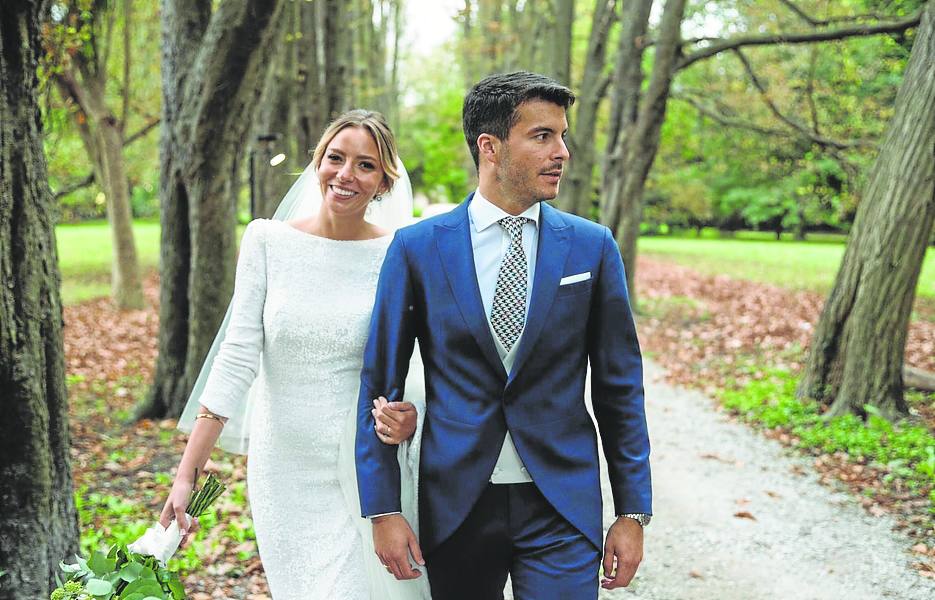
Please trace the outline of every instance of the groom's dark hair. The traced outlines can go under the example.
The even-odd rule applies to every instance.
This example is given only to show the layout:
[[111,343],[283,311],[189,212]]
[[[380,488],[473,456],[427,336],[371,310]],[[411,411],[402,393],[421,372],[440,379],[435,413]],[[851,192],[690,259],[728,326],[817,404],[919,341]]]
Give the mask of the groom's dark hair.
[[518,119],[517,109],[523,102],[533,99],[540,99],[554,103],[566,109],[574,103],[576,95],[568,88],[546,76],[526,71],[513,72],[490,75],[474,85],[465,97],[463,105],[462,120],[464,134],[476,167],[479,167],[479,151],[476,140],[483,133],[489,134],[506,141],[511,129]]

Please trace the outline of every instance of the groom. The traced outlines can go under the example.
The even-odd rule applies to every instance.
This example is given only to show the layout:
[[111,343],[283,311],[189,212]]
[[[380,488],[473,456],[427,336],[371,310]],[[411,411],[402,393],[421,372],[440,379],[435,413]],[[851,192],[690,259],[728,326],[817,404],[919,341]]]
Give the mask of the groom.
[[[454,210],[398,231],[386,254],[378,286],[361,378],[356,456],[362,513],[372,518],[375,550],[383,563],[399,580],[419,577],[408,557],[426,566],[434,600],[501,598],[508,573],[517,599],[597,599],[599,569],[603,552],[603,588],[628,585],[642,559],[643,531],[651,512],[649,445],[644,412],[641,358],[618,249],[608,228],[556,210],[541,201],[555,198],[568,152],[566,110],[576,99],[569,89],[542,75],[521,72],[489,76],[473,87],[464,100],[463,128],[479,174],[479,188]],[[400,512],[400,480],[395,446],[382,444],[371,417],[374,397],[403,401],[406,371],[417,338],[425,369],[426,407],[421,453],[419,501],[420,540]],[[591,368],[591,396],[609,472],[616,519],[602,544],[602,511],[597,436],[583,399],[588,363]]]

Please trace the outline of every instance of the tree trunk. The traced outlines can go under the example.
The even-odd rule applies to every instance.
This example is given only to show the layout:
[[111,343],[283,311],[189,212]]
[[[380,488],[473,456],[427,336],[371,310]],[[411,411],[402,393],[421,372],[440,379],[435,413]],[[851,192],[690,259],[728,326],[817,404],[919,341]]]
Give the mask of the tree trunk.
[[558,202],[561,208],[587,218],[591,218],[592,198],[592,184],[595,159],[594,142],[598,109],[607,89],[608,80],[604,74],[608,36],[615,19],[614,11],[616,0],[596,0],[585,64],[579,88],[580,94],[576,103],[575,122],[568,140],[572,157],[569,162],[567,180],[563,186]]
[[896,101],[895,110],[860,203],[842,264],[817,326],[798,394],[830,404],[830,414],[862,413],[866,404],[874,407],[891,419],[908,413],[903,394],[903,362],[909,320],[921,267],[935,218],[935,164],[932,153],[935,146],[935,30],[935,3],[927,4]]
[[549,45],[550,55],[550,75],[562,85],[571,85],[571,61],[572,33],[574,18],[574,0],[555,0],[554,29],[552,38]]
[[399,130],[401,124],[399,123],[400,105],[399,95],[400,91],[399,78],[400,49],[402,36],[404,32],[403,17],[403,0],[392,0],[394,41],[392,59],[390,70],[390,80],[388,92],[388,111],[387,118],[391,126],[395,130]]
[[322,91],[324,87],[324,75],[321,58],[321,9],[322,0],[317,0],[312,2],[299,2],[297,8],[299,25],[303,42],[295,45],[296,65],[297,63],[296,90],[299,101],[294,105],[293,120],[297,138],[297,150],[299,154],[298,166],[305,167],[311,159],[311,153],[328,120],[327,100]]
[[[659,146],[661,127],[664,119],[671,82],[675,73],[680,44],[680,29],[685,9],[686,0],[668,0],[665,5],[655,49],[655,55],[650,83],[639,109],[635,121],[629,130],[622,127],[618,130],[611,169],[608,173],[610,181],[606,188],[606,211],[602,211],[602,218],[614,231],[627,271],[627,281],[631,297],[635,297],[634,279],[638,236],[642,212],[642,204],[645,181]],[[630,116],[624,111],[633,109],[633,95],[639,91],[628,86],[622,90],[621,123]]]
[[161,145],[161,289],[159,354],[154,384],[138,416],[158,418],[179,416],[222,319],[233,289],[234,239],[238,160],[249,130],[249,121],[243,115],[252,115],[262,89],[261,70],[268,62],[274,25],[283,3],[254,0],[221,3],[212,15],[210,0],[163,0],[163,121]]
[[[252,218],[271,218],[283,197],[293,182],[292,173],[297,169],[304,169],[305,163],[297,154],[296,133],[290,126],[290,116],[297,109],[293,106],[304,100],[295,90],[296,72],[294,45],[303,41],[298,35],[297,16],[291,5],[280,13],[273,40],[274,49],[264,76],[263,91],[252,122],[247,156],[251,177]],[[280,153],[286,154],[286,160],[275,166],[270,165],[271,158]]]
[[346,4],[343,0],[324,0],[325,11],[323,32],[324,56],[324,87],[326,99],[326,113],[328,122],[334,119],[349,108],[348,97],[349,86],[348,81],[352,71],[352,62],[350,56],[352,49],[351,39],[346,27],[348,15]]
[[912,388],[930,392],[935,391],[935,373],[929,372],[906,365],[903,369],[903,374],[904,384],[906,388]]
[[478,22],[481,29],[482,41],[480,63],[482,72],[478,75],[482,77],[503,70],[503,47],[502,43],[503,25],[502,0],[478,0]]
[[53,76],[63,96],[72,100],[80,110],[72,113],[87,153],[93,164],[95,177],[105,196],[112,243],[112,298],[119,309],[141,309],[144,304],[142,283],[132,224],[132,214],[124,155],[124,125],[107,105],[105,96],[107,71],[96,52],[89,58],[79,52],[72,60],[72,66],[62,73]]
[[106,199],[106,204],[111,233],[113,250],[112,259],[112,298],[119,309],[141,309],[144,305],[144,301],[139,263],[134,237],[128,182],[123,151],[123,130],[112,114],[98,122],[98,135],[100,139],[102,182]]
[[40,51],[39,18],[45,3],[18,0],[0,3],[0,280],[0,363],[0,406],[4,414],[0,432],[0,595],[13,600],[48,598],[59,562],[78,549],[78,530],[69,457],[69,440],[59,275],[54,230],[55,205],[48,182],[37,99],[37,58]]
[[799,197],[796,209],[797,220],[794,229],[794,237],[796,241],[806,241],[806,234],[807,218],[803,204],[805,200]]
[[479,60],[479,54],[478,47],[474,40],[474,12],[476,5],[472,0],[464,0],[464,8],[460,11],[461,21],[462,46],[461,50],[463,67],[464,83],[464,90],[470,89],[476,82]]
[[610,114],[603,165],[600,205],[600,221],[611,226],[616,222],[617,214],[611,214],[612,208],[616,208],[615,204],[611,204],[608,194],[615,174],[622,169],[623,151],[624,144],[622,140],[631,133],[636,123],[643,80],[642,59],[646,43],[648,23],[653,0],[636,0],[623,8],[622,21],[622,29],[619,37],[614,68],[612,74],[610,101]]

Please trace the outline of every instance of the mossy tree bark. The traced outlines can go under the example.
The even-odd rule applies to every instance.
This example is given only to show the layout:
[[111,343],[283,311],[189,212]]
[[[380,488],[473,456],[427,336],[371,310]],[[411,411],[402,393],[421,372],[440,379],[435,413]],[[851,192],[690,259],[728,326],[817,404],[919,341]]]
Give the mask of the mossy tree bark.
[[40,50],[39,21],[45,3],[25,0],[6,0],[0,4],[0,282],[0,409],[4,415],[0,425],[0,573],[0,597],[16,600],[32,600],[49,596],[60,561],[78,549],[78,530],[69,457],[69,437],[62,330],[63,320],[54,227],[54,201],[48,182],[37,96],[37,58]]

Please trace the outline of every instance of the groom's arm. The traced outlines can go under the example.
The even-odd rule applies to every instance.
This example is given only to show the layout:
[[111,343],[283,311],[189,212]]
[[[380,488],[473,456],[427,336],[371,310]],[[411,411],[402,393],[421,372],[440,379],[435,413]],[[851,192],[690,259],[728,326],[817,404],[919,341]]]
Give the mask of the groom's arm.
[[643,557],[643,530],[637,521],[620,515],[631,513],[652,514],[648,434],[645,416],[641,356],[626,285],[626,276],[618,247],[608,229],[603,229],[601,266],[594,291],[588,331],[589,354],[592,382],[592,402],[608,467],[617,520],[607,532],[604,547],[602,588],[612,589],[629,585]]
[[400,511],[400,472],[397,457],[397,446],[385,444],[376,436],[372,414],[373,399],[384,395],[390,402],[403,400],[405,382],[415,339],[412,280],[402,237],[398,231],[387,251],[379,278],[368,338],[364,354],[358,405],[358,427],[356,441],[356,464],[362,517]]
[[591,385],[592,401],[607,463],[616,514],[637,513],[651,514],[651,483],[649,461],[650,449],[644,407],[641,355],[627,290],[624,266],[617,246],[608,228],[603,230],[601,267],[596,281],[588,327],[588,339],[592,381]]

